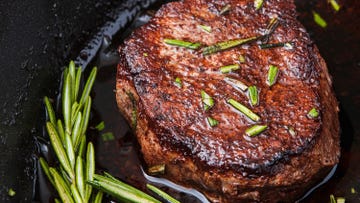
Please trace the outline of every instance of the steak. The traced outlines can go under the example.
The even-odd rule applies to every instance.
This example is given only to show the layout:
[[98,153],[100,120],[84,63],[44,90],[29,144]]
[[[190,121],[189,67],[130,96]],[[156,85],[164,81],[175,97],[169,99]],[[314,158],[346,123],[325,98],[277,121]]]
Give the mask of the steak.
[[116,98],[120,111],[132,126],[140,145],[143,157],[148,167],[165,164],[166,168],[164,177],[179,184],[194,188],[204,193],[211,202],[293,202],[324,178],[339,160],[340,153],[339,136],[338,105],[331,86],[332,82],[325,63],[316,46],[310,39],[304,28],[296,19],[296,11],[293,1],[266,0],[259,9],[255,8],[253,0],[184,0],[163,5],[152,19],[145,25],[135,30],[119,49],[121,59],[118,66],[116,89]]

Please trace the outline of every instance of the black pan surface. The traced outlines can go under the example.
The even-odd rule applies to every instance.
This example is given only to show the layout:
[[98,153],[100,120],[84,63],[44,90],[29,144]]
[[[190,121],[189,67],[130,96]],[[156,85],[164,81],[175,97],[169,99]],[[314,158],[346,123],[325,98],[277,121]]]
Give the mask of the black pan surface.
[[[103,38],[100,34],[105,32],[112,37],[115,44],[120,43],[125,34],[115,34],[115,31],[124,31],[136,14],[156,1],[99,1],[91,0],[82,1],[72,0],[57,1],[53,0],[39,0],[35,1],[1,1],[0,6],[0,88],[1,92],[0,101],[0,202],[25,202],[40,201],[39,192],[39,179],[36,160],[41,147],[38,140],[43,134],[43,125],[45,118],[45,114],[42,104],[43,95],[53,97],[58,93],[58,89],[62,67],[71,59],[77,59],[79,64],[98,64],[91,59],[96,55],[91,51],[98,48]],[[332,178],[324,185],[315,190],[309,197],[305,198],[302,202],[327,202],[330,194],[346,197],[347,202],[360,202],[360,116],[360,61],[359,57],[360,45],[359,1],[355,0],[339,1],[343,7],[335,14],[326,0],[310,1],[297,0],[297,6],[299,13],[299,20],[304,24],[326,61],[330,72],[333,77],[333,85],[341,107],[340,118],[342,130],[341,138],[342,152],[341,160]],[[114,151],[110,150],[99,158],[100,166],[109,170],[119,176],[123,172],[118,167],[126,158],[121,157],[122,151],[118,152],[120,157],[107,158],[106,154],[110,154]],[[112,86],[111,78],[114,74],[114,70],[100,72],[96,93],[100,94],[102,88],[108,88]],[[98,144],[99,148],[104,150],[110,147],[116,150],[116,146],[122,145],[131,141],[131,135],[126,135],[126,129],[118,132],[119,140],[113,143]],[[313,22],[311,13],[313,9],[322,15],[328,22],[328,27],[324,29],[319,27]],[[11,187],[17,192],[14,197],[8,196],[8,191]],[[118,122],[125,126],[121,116],[111,122]],[[99,108],[98,112],[101,116],[103,111],[110,111],[106,108]],[[116,23],[117,27],[108,26],[109,22]],[[105,92],[103,96],[114,97],[109,93]],[[351,193],[351,188],[355,189],[355,194]],[[98,102],[97,106],[101,106],[102,102]],[[113,160],[113,164],[105,164]]]

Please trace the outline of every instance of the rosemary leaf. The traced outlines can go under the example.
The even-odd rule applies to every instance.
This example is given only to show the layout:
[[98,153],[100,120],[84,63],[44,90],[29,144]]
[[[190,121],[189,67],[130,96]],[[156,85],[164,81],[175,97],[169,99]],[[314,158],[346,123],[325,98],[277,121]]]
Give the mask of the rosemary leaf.
[[82,116],[81,112],[78,112],[77,117],[76,115],[76,119],[72,132],[72,141],[75,153],[76,152],[77,152],[81,139],[80,140],[81,133],[80,135],[81,131],[81,128]]
[[312,108],[308,113],[308,117],[313,118],[317,118],[319,115],[319,113],[316,108]]
[[83,91],[82,94],[81,98],[79,102],[79,108],[81,108],[88,99],[89,96],[97,74],[97,69],[98,68],[94,67],[91,72],[88,78]]
[[175,78],[175,83],[174,81],[175,85],[177,85],[180,89],[182,86],[182,82],[180,78],[178,77]]
[[268,72],[267,81],[268,85],[271,86],[275,84],[278,74],[278,68],[276,66],[272,65],[270,65],[269,68]]
[[59,134],[59,136],[62,141],[62,143],[65,143],[65,133],[62,122],[59,118],[57,121],[57,130]]
[[90,117],[90,116],[92,101],[91,97],[89,96],[86,101],[85,104],[83,111],[83,118],[81,124],[81,131],[80,135],[82,136],[85,135],[86,130],[87,130]]
[[258,91],[256,86],[250,86],[248,89],[248,96],[250,100],[251,105],[253,106],[257,106],[259,102],[259,98]]
[[254,6],[256,10],[258,10],[262,7],[263,3],[264,0],[254,0]]
[[95,126],[95,127],[98,131],[102,131],[105,127],[105,123],[106,122],[102,121],[100,123]]
[[85,179],[83,172],[84,174],[83,161],[82,159],[79,155],[76,160],[75,174],[76,176],[76,187],[81,197],[81,199],[85,199],[85,181],[84,177]]
[[231,5],[229,4],[225,4],[227,5],[223,6],[219,13],[219,15],[223,15],[229,12],[231,8]]
[[242,91],[246,91],[248,87],[245,84],[238,80],[232,78],[226,77],[223,79],[229,84],[237,89],[241,90]]
[[76,71],[76,75],[74,87],[74,101],[77,101],[78,95],[79,92],[81,79],[82,71],[81,67],[79,67]]
[[[92,181],[95,173],[95,155],[93,143],[89,142],[87,148],[86,158],[85,175],[85,180],[88,181]],[[92,190],[92,186],[90,185],[86,185],[85,190],[85,199],[87,202],[90,198]]]
[[165,172],[165,164],[157,164],[159,165],[150,166],[148,169],[148,173],[151,175],[155,175],[164,174]]
[[199,43],[189,42],[181,40],[175,39],[164,39],[164,41],[166,44],[175,46],[184,47],[190,49],[196,50],[196,49],[200,48],[201,44]]
[[98,193],[97,193],[95,198],[94,203],[102,203],[103,193],[102,191],[98,191]]
[[204,110],[206,111],[213,107],[214,105],[214,101],[212,97],[203,90],[201,90],[201,94],[203,105]]
[[248,136],[252,137],[257,135],[266,130],[268,126],[266,125],[254,125],[249,128],[245,130],[245,134]]
[[72,181],[74,178],[74,173],[71,166],[70,162],[64,149],[60,139],[56,130],[52,123],[48,122],[46,124],[47,129],[50,139],[50,141],[56,154],[59,161],[61,165],[69,176]]
[[74,169],[75,167],[75,154],[72,141],[70,136],[67,132],[65,135],[65,148],[67,156],[71,165],[71,168]]
[[294,43],[292,42],[281,42],[283,43],[279,43],[265,44],[261,44],[259,45],[261,49],[267,49],[271,48],[282,47],[286,49],[293,49]]
[[103,141],[106,141],[104,142],[114,140],[115,138],[112,132],[105,132],[107,133],[103,133],[101,136]]
[[57,190],[61,200],[62,200],[62,202],[70,203],[74,203],[74,201],[72,197],[71,192],[69,187],[61,176],[56,169],[55,169],[51,167],[49,169],[50,173],[52,176],[54,180],[56,190]]
[[55,126],[56,126],[56,118],[55,113],[51,104],[48,98],[48,97],[45,96],[44,99],[45,107],[46,105],[47,114],[51,123]]
[[75,83],[76,77],[76,70],[74,61],[70,61],[69,66],[69,70],[68,74],[70,75],[71,80],[70,84],[72,88],[71,89],[71,100],[70,100],[72,104],[75,100],[76,102],[75,95],[75,85],[76,81]]
[[155,203],[159,203],[161,202],[143,192],[114,178],[112,178],[101,176],[96,174],[94,175],[94,179],[93,181],[89,181],[87,182],[96,188],[104,191],[119,199],[130,201],[142,203],[142,202]]
[[179,203],[181,202],[177,200],[166,193],[160,189],[155,186],[150,184],[146,184],[147,188],[155,193],[161,197],[165,200],[170,203]]
[[83,203],[83,201],[81,197],[80,192],[79,193],[78,189],[74,183],[70,186],[70,187],[72,195],[75,201],[75,203]]
[[209,117],[207,117],[207,120],[210,126],[213,127],[214,127],[219,124],[219,121],[213,118]]
[[245,106],[233,99],[229,99],[227,102],[236,109],[240,111],[242,113],[249,118],[254,121],[259,121],[260,119],[260,117]]
[[231,64],[233,65],[229,65],[220,67],[220,72],[223,73],[227,73],[240,69],[240,66],[237,64]]
[[42,157],[40,157],[39,160],[41,167],[47,177],[51,184],[55,187],[55,184],[53,178],[50,173],[48,164],[47,164],[46,160]]
[[249,37],[251,38],[239,39],[230,40],[226,41],[217,43],[213,45],[208,46],[203,48],[203,55],[207,55],[222,51],[238,46],[251,42],[257,39],[259,37]]
[[336,0],[329,0],[328,2],[330,3],[333,9],[337,12],[340,10],[340,6],[337,2]]
[[12,197],[16,195],[16,193],[14,189],[10,188],[8,191],[8,196]]
[[279,24],[278,18],[272,18],[266,28],[265,32],[261,41],[264,43],[267,43],[270,37],[270,36],[275,30]]
[[243,55],[239,55],[239,62],[241,63],[245,63],[246,61],[245,57]]
[[326,28],[327,27],[327,23],[317,12],[313,11],[312,10],[313,16],[313,18],[316,24],[323,28]]
[[199,25],[200,28],[205,31],[209,33],[211,33],[212,30],[210,26],[203,25]]
[[65,74],[64,77],[65,79],[63,83],[62,100],[62,108],[65,126],[65,131],[70,134],[71,132],[71,111],[72,107],[71,98],[71,78],[70,74]]

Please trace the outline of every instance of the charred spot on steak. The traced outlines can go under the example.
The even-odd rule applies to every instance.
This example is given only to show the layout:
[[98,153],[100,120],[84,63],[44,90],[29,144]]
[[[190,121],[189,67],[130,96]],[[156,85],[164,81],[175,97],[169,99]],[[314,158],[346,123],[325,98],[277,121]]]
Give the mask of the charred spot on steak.
[[[331,81],[324,61],[303,27],[296,19],[295,7],[292,0],[279,1],[269,0],[256,10],[253,0],[228,0],[224,1],[206,0],[185,0],[164,5],[150,22],[134,31],[119,49],[121,60],[118,66],[116,89],[116,98],[120,110],[130,123],[137,122],[133,127],[141,148],[145,162],[150,166],[166,164],[166,172],[162,176],[182,185],[193,187],[204,193],[213,202],[293,202],[324,177],[338,161],[340,153],[339,136],[338,105],[331,86]],[[213,102],[210,108],[204,108],[204,100],[201,95],[202,91],[210,95]],[[248,98],[247,89],[252,86],[256,86],[256,102]],[[220,67],[236,64],[230,71],[220,71]],[[228,81],[231,77],[232,82],[241,81],[240,89]],[[175,78],[181,78],[181,88],[174,84]],[[206,25],[210,32],[199,29],[199,25]],[[234,108],[230,101],[237,101],[238,108]],[[175,39],[179,41],[170,41],[164,39]],[[265,48],[260,44],[268,44]]]

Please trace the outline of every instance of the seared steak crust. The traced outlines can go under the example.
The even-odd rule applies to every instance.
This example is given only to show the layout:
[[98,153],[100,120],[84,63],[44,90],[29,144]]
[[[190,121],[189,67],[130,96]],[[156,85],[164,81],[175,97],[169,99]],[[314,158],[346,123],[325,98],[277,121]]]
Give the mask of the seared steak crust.
[[[269,202],[284,201],[292,201],[321,178],[339,161],[339,127],[337,113],[338,109],[325,63],[303,27],[296,19],[295,7],[292,1],[266,1],[261,9],[255,10],[252,0],[243,1],[235,0],[222,1],[208,0],[184,1],[165,4],[151,21],[134,32],[119,49],[122,59],[118,67],[116,93],[119,109],[133,126],[147,165],[166,164],[166,177],[181,184],[190,185],[202,191],[214,202],[255,201]],[[293,49],[286,49],[282,47],[270,49],[259,49],[260,38],[249,44],[205,56],[201,50],[192,50],[165,44],[164,39],[179,39],[191,42],[200,42],[204,47],[228,40],[263,36],[272,18],[277,18],[280,24],[270,36],[268,43],[293,42]],[[248,85],[256,85],[259,91],[259,105],[252,107],[246,93],[238,90],[225,81],[225,77],[236,79]],[[236,99],[261,117],[260,121],[254,122],[227,103],[229,98]],[[245,136],[245,130],[255,124],[268,124],[267,130],[255,137]],[[276,83],[270,87],[266,81],[269,65],[276,65],[279,69]],[[209,94],[215,100],[215,105],[205,112],[200,91],[202,90]],[[239,69],[223,75],[218,68],[231,64],[239,64]],[[314,107],[321,113],[319,117],[311,118],[306,114]],[[212,127],[208,124],[207,117],[212,117],[220,122],[217,126]],[[225,15],[220,15],[220,11],[227,3],[232,7]],[[200,25],[211,26],[211,32],[204,31]],[[175,83],[175,78],[181,78],[181,87]],[[238,56],[244,56],[246,61],[241,63]],[[289,128],[293,128],[295,133],[289,133]]]

